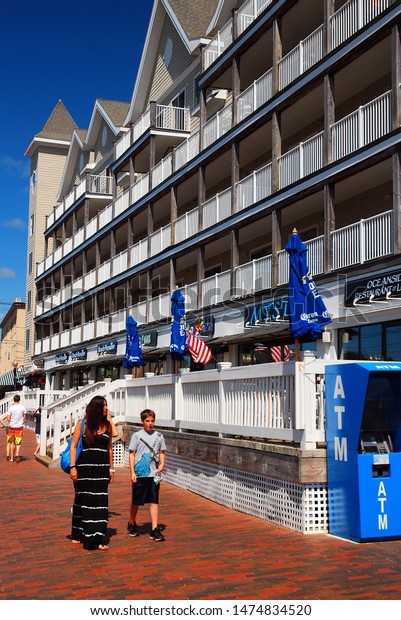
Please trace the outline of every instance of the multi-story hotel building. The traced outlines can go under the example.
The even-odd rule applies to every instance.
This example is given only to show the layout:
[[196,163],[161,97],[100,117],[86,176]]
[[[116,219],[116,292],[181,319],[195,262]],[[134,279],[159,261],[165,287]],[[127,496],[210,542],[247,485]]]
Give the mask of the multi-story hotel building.
[[138,321],[148,371],[165,374],[173,370],[169,352],[171,292],[178,286],[185,296],[188,323],[202,322],[202,334],[213,350],[214,360],[240,365],[269,361],[271,345],[292,344],[286,318],[288,263],[285,245],[295,226],[308,248],[309,267],[334,321],[318,343],[302,343],[321,357],[346,358],[401,359],[401,323],[399,316],[401,289],[401,234],[400,211],[401,173],[400,84],[401,80],[400,3],[386,0],[268,0],[184,2],[155,0],[137,80],[130,104],[97,100],[86,134],[74,131],[63,169],[58,196],[44,229],[45,257],[37,264],[36,281],[34,357],[43,358],[49,384],[57,390],[109,376],[122,377],[126,318],[129,313]]

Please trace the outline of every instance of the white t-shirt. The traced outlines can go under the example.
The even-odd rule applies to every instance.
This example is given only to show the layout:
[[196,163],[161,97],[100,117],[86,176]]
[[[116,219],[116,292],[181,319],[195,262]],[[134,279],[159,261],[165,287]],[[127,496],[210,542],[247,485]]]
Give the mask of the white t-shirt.
[[24,421],[24,417],[26,413],[26,410],[24,406],[20,404],[16,404],[11,406],[7,414],[10,416],[10,427],[14,428],[23,426]]

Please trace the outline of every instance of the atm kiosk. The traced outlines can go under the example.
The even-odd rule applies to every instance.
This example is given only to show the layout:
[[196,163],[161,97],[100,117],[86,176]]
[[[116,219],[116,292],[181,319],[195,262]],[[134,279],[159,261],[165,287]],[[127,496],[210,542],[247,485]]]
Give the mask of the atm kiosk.
[[328,503],[329,533],[358,542],[401,538],[401,362],[351,362],[326,366],[325,376]]

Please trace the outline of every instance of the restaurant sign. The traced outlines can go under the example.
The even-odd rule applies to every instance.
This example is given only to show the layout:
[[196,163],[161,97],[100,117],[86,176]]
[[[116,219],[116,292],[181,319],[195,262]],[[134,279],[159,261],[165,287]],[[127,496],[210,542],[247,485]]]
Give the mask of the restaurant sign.
[[67,362],[69,358],[69,354],[66,352],[58,354],[55,357],[55,363],[59,364],[63,364]]
[[366,278],[361,279],[351,282],[346,282],[345,287],[345,297],[344,302],[346,307],[351,307],[358,303],[362,303],[366,304],[378,300],[385,300],[392,296],[397,297],[401,297],[401,269],[391,273],[384,273]]
[[115,354],[117,351],[117,342],[116,340],[112,340],[107,342],[99,344],[98,343],[97,349],[97,353],[98,355],[109,354]]
[[87,356],[87,349],[85,348],[81,348],[83,349],[76,350],[71,353],[71,360],[73,361],[82,360],[86,360]]
[[141,345],[142,347],[146,346],[150,346],[153,347],[157,345],[157,341],[158,337],[157,331],[154,331],[146,333],[140,334],[140,339]]
[[271,300],[255,305],[246,307],[244,315],[244,327],[250,327],[265,323],[280,323],[288,320],[288,300],[286,297],[285,299]]

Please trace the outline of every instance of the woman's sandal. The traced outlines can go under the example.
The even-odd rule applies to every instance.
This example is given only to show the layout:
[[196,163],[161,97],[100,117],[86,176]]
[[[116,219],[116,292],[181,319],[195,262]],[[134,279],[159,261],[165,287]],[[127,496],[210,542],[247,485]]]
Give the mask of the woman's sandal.
[[98,549],[101,550],[107,550],[110,548],[106,545],[104,545],[100,544],[99,546],[98,544]]
[[82,541],[78,540],[75,540],[73,539],[71,540],[72,544],[81,544]]

